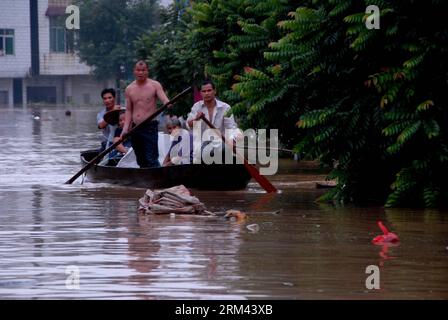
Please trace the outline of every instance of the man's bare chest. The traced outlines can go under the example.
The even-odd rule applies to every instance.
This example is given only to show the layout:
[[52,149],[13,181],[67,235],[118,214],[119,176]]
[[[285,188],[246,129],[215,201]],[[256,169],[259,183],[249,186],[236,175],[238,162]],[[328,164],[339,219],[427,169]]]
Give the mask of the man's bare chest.
[[156,98],[156,93],[154,89],[150,88],[142,88],[138,90],[133,90],[133,92],[131,92],[131,99],[134,104],[153,104]]

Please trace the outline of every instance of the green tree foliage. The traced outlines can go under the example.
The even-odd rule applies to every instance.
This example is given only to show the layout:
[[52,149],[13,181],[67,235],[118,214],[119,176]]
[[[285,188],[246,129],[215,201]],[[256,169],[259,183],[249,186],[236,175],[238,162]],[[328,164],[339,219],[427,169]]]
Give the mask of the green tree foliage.
[[[331,177],[338,179],[338,187],[326,195],[323,199],[354,200],[383,199],[387,206],[410,205],[436,206],[446,203],[448,188],[445,183],[448,174],[446,141],[447,105],[447,27],[444,21],[448,7],[443,1],[426,1],[400,2],[383,0],[359,2],[340,0],[320,1],[303,1],[286,19],[279,22],[278,27],[286,33],[281,38],[269,44],[269,50],[264,53],[265,65],[257,68],[247,68],[233,89],[245,98],[240,104],[252,118],[269,116],[271,122],[277,119],[271,115],[281,112],[286,120],[290,115],[282,112],[282,103],[287,100],[302,133],[295,137],[297,150],[334,168]],[[378,5],[381,12],[381,29],[370,30],[365,27],[365,8],[372,4]],[[270,123],[283,129],[285,122]]]
[[[232,89],[232,85],[239,79],[236,75],[241,74],[247,66],[257,67],[265,64],[263,53],[268,49],[268,45],[273,39],[277,39],[281,31],[276,25],[279,20],[287,17],[287,13],[292,10],[294,1],[278,0],[226,0],[207,1],[193,2],[190,12],[192,19],[189,28],[194,46],[197,50],[207,53],[205,57],[205,72],[204,76],[213,79],[217,86],[221,98],[235,106],[234,111],[246,126],[252,127],[261,124],[269,127],[269,121],[264,118],[251,119],[251,114],[244,113],[244,107],[235,103],[242,101],[241,93]],[[292,130],[296,131],[292,125]]]
[[135,59],[135,48],[134,41],[142,34],[146,32],[159,23],[159,0],[78,0],[74,3],[79,6],[81,24],[79,32],[79,38],[77,42],[77,48],[81,60],[94,67],[94,72],[97,77],[102,78],[114,77],[119,78],[123,75],[120,67],[124,66],[128,76],[132,74],[132,66]]

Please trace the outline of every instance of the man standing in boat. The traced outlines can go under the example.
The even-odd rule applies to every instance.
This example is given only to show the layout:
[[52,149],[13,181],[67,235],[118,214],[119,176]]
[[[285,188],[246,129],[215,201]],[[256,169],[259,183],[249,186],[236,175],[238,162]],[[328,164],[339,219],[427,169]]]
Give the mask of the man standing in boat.
[[[234,119],[233,115],[228,116],[227,113],[231,108],[228,104],[216,98],[216,90],[215,85],[211,80],[207,80],[202,83],[200,92],[202,99],[193,105],[187,119],[187,125],[189,129],[193,129],[194,121],[201,121],[200,118],[203,114],[224,136],[240,139],[242,135]],[[200,152],[206,148],[212,149],[212,153],[217,152],[221,152],[225,149],[220,138],[216,139],[202,136],[205,130],[210,129],[205,123],[201,123],[201,137],[193,137],[197,141],[201,140],[202,144],[203,145],[195,143],[196,146],[200,146],[202,150],[194,150],[195,158],[199,158]],[[226,134],[226,130],[230,130],[232,131]]]
[[103,136],[103,140],[99,152],[103,151],[113,143],[113,135],[115,131],[116,126],[108,124],[104,119],[105,113],[115,109],[120,109],[120,106],[115,104],[115,100],[116,94],[115,90],[112,88],[107,88],[101,91],[101,95],[105,108],[97,114],[97,122],[98,128],[102,130]]
[[[170,102],[160,83],[152,79],[148,78],[148,66],[145,61],[141,60],[134,65],[134,72],[135,80],[125,89],[126,105],[125,123],[123,129],[122,136],[131,129],[132,124],[137,125],[141,123],[156,111],[156,103],[158,98],[164,104]],[[138,164],[141,168],[152,167],[161,167],[158,159],[159,155],[158,148],[158,122],[154,120],[139,127],[132,135],[132,146],[134,150]]]

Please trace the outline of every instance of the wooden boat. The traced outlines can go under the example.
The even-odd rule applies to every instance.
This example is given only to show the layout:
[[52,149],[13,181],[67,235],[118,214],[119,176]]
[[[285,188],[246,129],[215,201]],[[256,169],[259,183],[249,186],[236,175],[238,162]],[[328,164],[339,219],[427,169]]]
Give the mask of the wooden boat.
[[[150,188],[166,188],[182,184],[189,188],[209,190],[238,190],[246,188],[251,178],[250,175],[242,164],[214,164],[210,165],[202,164],[187,164],[154,168],[128,168],[109,166],[95,165],[86,172],[87,180],[91,182],[104,182],[135,187]],[[81,160],[83,165],[85,165],[99,154],[97,150],[90,150],[81,152]]]

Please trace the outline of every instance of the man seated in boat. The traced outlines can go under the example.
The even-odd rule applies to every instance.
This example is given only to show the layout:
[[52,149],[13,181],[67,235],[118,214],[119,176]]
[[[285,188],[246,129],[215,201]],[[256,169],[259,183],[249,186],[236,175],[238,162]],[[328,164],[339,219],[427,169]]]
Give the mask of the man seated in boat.
[[[195,122],[200,125],[200,137],[197,137],[197,133],[193,130],[194,140],[201,139],[200,150],[194,150],[195,157],[199,157],[205,149],[211,149],[210,154],[223,152],[224,146],[220,138],[211,130],[206,132],[212,133],[208,135],[203,133],[208,129],[211,129],[199,119],[203,115],[227,138],[233,139],[234,138],[238,139],[242,137],[242,135],[234,119],[233,115],[226,115],[231,108],[228,104],[216,98],[216,90],[215,85],[211,80],[207,80],[202,83],[200,92],[202,99],[193,105],[186,122],[189,129],[194,129]],[[196,142],[195,147],[198,145]]]
[[116,126],[108,124],[104,119],[104,116],[106,112],[116,109],[120,109],[120,106],[115,104],[115,100],[116,94],[115,90],[112,88],[107,88],[101,91],[101,95],[105,108],[99,112],[98,111],[97,117],[97,121],[98,129],[102,130],[103,138],[100,149],[97,151],[102,152],[113,143],[113,136]]
[[167,121],[166,128],[173,140],[166,156],[163,163],[163,166],[166,166],[182,164],[188,164],[192,163],[193,159],[193,141],[192,134],[186,130],[182,128],[180,121],[176,118],[177,119],[171,119]]
[[[132,144],[131,141],[132,137],[129,137],[123,142],[116,146],[116,147],[109,155],[109,161],[108,165],[113,165],[114,167],[129,150],[130,149]],[[122,110],[119,115],[119,119],[118,128],[116,128],[114,132],[113,143],[115,143],[120,139],[125,121],[125,112],[126,111]]]

